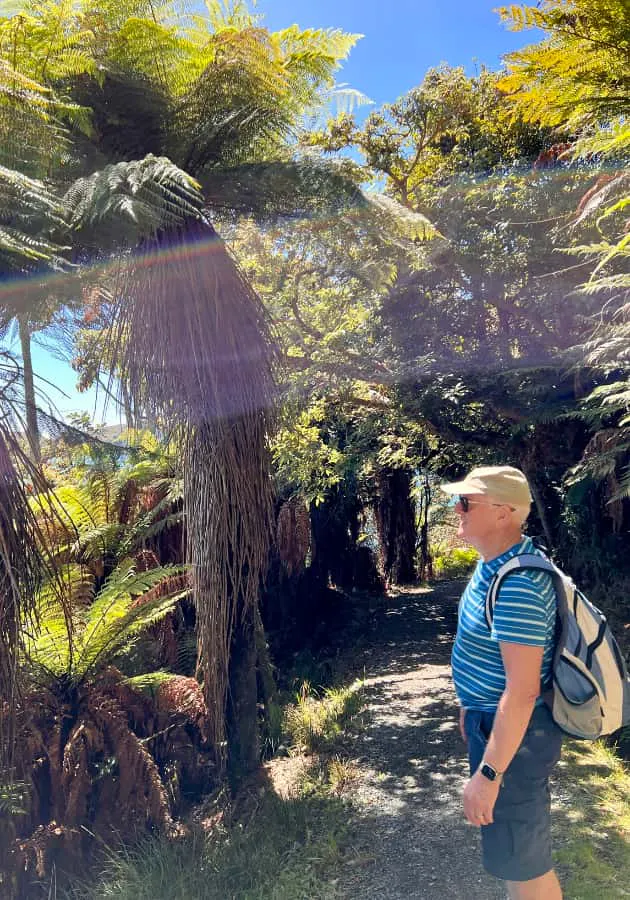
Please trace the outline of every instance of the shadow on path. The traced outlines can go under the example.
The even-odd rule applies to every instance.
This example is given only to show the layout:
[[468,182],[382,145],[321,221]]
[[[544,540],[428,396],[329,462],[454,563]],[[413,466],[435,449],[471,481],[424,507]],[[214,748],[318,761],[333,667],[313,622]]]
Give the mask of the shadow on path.
[[337,882],[341,895],[348,900],[423,898],[427,900],[501,900],[506,896],[501,884],[485,875],[480,864],[477,830],[465,824],[460,797],[467,774],[465,751],[457,726],[457,708],[450,678],[450,652],[456,624],[456,608],[463,584],[450,582],[434,588],[396,592],[376,617],[371,645],[356,650],[355,663],[365,671],[369,726],[356,740],[354,755],[360,774],[352,799],[356,811],[351,826],[356,856],[350,858]]

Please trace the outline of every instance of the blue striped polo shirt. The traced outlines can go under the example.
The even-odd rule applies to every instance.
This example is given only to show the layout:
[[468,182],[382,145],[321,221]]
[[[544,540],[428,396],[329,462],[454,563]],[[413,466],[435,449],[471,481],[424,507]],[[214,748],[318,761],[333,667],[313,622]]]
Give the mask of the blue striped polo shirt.
[[460,704],[465,708],[494,712],[507,683],[498,641],[544,647],[541,681],[546,682],[550,674],[553,655],[556,612],[556,597],[551,577],[547,572],[528,570],[517,571],[506,576],[500,588],[495,607],[492,630],[489,630],[485,617],[486,596],[492,577],[507,560],[518,554],[530,553],[542,555],[529,538],[525,538],[498,557],[488,561],[479,561],[459,604],[458,627],[452,655],[452,669],[455,688]]

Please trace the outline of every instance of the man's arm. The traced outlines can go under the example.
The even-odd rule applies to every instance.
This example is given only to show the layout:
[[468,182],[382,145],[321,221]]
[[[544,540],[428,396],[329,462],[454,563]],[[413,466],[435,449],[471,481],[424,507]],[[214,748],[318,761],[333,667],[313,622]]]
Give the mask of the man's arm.
[[[506,686],[498,705],[491,734],[488,741],[483,759],[499,772],[506,770],[520,746],[532,714],[535,702],[540,693],[541,673],[544,647],[518,644],[500,641],[499,644],[506,674]],[[478,770],[470,780],[464,791],[464,808],[467,820],[475,825],[486,825],[493,821],[492,813],[501,783],[488,781]]]
[[506,688],[499,702],[493,726],[484,757],[497,771],[504,772],[512,760],[521,743],[533,711],[536,700],[540,694],[543,647],[500,642],[500,648],[506,673]]

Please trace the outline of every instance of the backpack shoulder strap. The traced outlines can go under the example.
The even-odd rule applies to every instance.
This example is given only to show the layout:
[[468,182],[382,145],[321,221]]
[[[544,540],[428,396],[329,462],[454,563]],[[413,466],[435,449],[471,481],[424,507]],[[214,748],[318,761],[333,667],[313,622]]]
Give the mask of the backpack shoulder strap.
[[491,630],[498,593],[502,583],[508,575],[520,569],[531,569],[548,572],[552,576],[557,596],[563,596],[564,592],[563,574],[550,560],[543,556],[536,554],[520,554],[511,558],[502,565],[493,576],[486,595],[485,610],[485,617],[488,628]]

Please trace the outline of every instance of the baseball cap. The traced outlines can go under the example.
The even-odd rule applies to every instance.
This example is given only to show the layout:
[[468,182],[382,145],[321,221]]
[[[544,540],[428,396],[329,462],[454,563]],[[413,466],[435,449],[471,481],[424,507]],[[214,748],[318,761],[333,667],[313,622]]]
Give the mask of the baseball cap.
[[523,472],[511,466],[487,466],[473,468],[463,480],[457,482],[442,484],[441,489],[445,492],[452,495],[460,494],[467,495],[486,495],[496,502],[517,507],[529,507],[532,501],[532,497],[527,480]]

